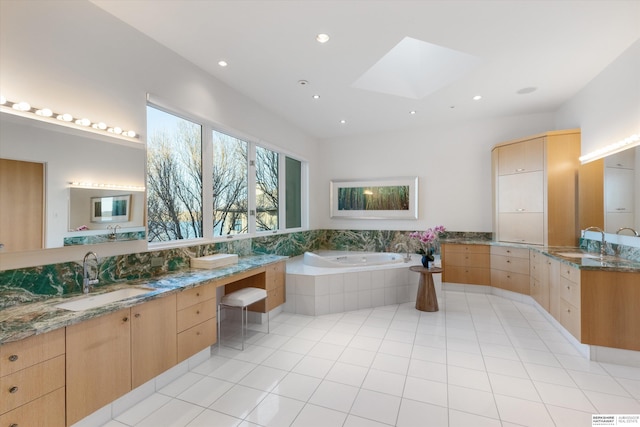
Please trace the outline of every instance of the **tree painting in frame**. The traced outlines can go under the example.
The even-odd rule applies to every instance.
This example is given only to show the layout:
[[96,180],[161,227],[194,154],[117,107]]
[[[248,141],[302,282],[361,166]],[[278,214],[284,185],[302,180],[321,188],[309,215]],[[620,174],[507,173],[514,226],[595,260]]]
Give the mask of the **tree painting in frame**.
[[91,197],[91,222],[97,223],[110,222],[114,223],[119,222],[125,222],[129,221],[129,216],[131,201],[131,194],[126,195],[99,197]]
[[336,180],[331,181],[330,195],[331,213],[331,218],[386,219],[418,219],[417,204],[417,195],[418,177],[413,177],[383,179],[342,181]]

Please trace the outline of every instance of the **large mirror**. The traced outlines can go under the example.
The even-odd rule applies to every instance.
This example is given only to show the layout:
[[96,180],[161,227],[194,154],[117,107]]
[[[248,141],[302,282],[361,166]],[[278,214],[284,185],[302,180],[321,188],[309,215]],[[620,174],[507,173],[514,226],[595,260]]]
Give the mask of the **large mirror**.
[[581,166],[579,176],[579,185],[580,193],[579,202],[580,228],[584,229],[590,226],[596,226],[601,228],[607,233],[634,236],[634,230],[640,233],[640,198],[638,194],[640,190],[640,147],[634,147],[585,164]]
[[[21,251],[31,251],[21,258],[31,257],[29,264],[38,265],[56,259],[64,259],[64,253],[49,257],[48,250],[58,248],[62,251],[70,250],[65,245],[93,244],[136,239],[144,241],[146,248],[145,217],[145,173],[146,151],[143,143],[124,140],[60,126],[2,112],[0,116],[0,157],[19,164],[40,165],[45,179],[40,178],[43,188],[41,207],[23,208],[24,214],[14,216],[10,225],[13,230],[39,230],[37,247],[6,246],[0,250],[4,268],[13,263],[6,261],[17,257],[10,254]],[[109,222],[104,216],[97,220],[96,202],[112,196],[126,196],[126,222],[121,214]],[[91,183],[98,186],[117,186],[115,190],[80,188],[69,188],[72,182]],[[0,216],[5,217],[7,208],[3,202],[0,206]],[[121,198],[116,205],[122,210],[125,205]],[[115,227],[118,239],[111,239]],[[123,246],[121,252],[126,254],[127,248]],[[114,250],[99,250],[105,254]],[[133,186],[138,191],[128,189]]]

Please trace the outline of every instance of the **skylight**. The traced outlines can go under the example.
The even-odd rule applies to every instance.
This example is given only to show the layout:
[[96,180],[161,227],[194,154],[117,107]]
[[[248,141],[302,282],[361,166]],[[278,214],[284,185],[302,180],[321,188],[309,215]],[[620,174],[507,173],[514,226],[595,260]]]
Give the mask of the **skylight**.
[[412,38],[406,37],[392,49],[351,85],[351,87],[414,99],[421,99],[460,78],[478,64],[480,60],[474,56]]

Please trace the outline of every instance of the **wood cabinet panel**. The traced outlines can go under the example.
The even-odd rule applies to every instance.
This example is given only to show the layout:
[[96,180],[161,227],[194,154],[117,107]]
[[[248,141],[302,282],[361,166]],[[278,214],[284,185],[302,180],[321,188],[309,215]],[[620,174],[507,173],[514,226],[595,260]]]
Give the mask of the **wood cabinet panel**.
[[498,213],[498,232],[500,236],[500,241],[518,243],[526,243],[536,245],[544,245],[544,213],[525,213]]
[[542,171],[533,172],[511,175],[500,176],[498,179],[498,211],[502,213],[505,212],[544,212],[544,177]]
[[560,301],[560,321],[561,325],[576,338],[581,341],[581,312],[580,308],[568,303],[566,300],[562,299]]
[[499,171],[500,175],[514,174],[542,170],[544,166],[544,138],[536,138],[518,143],[510,144],[502,146],[498,149]]
[[447,266],[443,270],[443,281],[450,283],[471,284],[488,286],[491,284],[490,269],[488,268],[471,267]]
[[489,245],[480,244],[478,245],[471,245],[448,243],[443,243],[441,246],[441,251],[446,254],[453,253],[483,253],[488,254],[490,251]]
[[580,284],[569,280],[566,277],[562,276],[560,278],[560,294],[561,298],[568,302],[568,303],[577,307],[581,306],[580,292],[581,288]]
[[191,288],[177,294],[177,310],[181,310],[185,308],[209,299],[216,298],[216,283],[210,283],[200,286]]
[[67,327],[66,340],[67,351],[66,358],[66,394],[67,424],[71,425],[131,390],[131,352],[130,309],[127,308]]
[[279,262],[270,264],[265,267],[265,288],[269,291],[281,287],[285,286],[286,276],[286,266],[285,262]]
[[489,245],[471,245],[446,243],[441,245],[441,252],[443,271],[443,282],[454,283],[482,285],[488,286],[490,283],[490,250]]
[[529,260],[530,256],[530,250],[527,248],[520,248],[508,246],[491,246],[490,251],[491,255],[499,255],[509,257],[521,258]]
[[65,356],[61,355],[0,378],[0,413],[4,413],[27,403],[53,391],[65,385]]
[[0,377],[39,363],[65,353],[65,329],[61,328],[44,334],[34,336],[18,341],[0,345]]
[[177,363],[176,300],[176,295],[169,295],[136,306],[131,308],[131,368],[132,376],[131,380],[132,388],[140,386],[173,366]]
[[23,426],[27,427],[31,426],[44,427],[65,427],[65,388],[62,387],[41,397],[4,414],[0,414],[0,426],[17,426],[15,427]]
[[211,345],[215,343],[217,339],[217,327],[216,318],[214,317],[203,322],[184,331],[177,334],[178,355],[178,362],[182,361]]
[[530,295],[530,282],[528,274],[523,274],[507,271],[495,269],[491,269],[491,286],[514,292],[520,293],[526,295]]
[[582,322],[582,341],[587,344],[640,351],[640,311],[635,302],[640,301],[640,273],[624,272],[611,272],[594,270],[582,271],[581,280]]
[[196,325],[216,316],[216,299],[214,298],[199,303],[178,311],[177,314],[177,332],[179,333]]
[[529,275],[530,266],[529,265],[529,259],[508,256],[492,255],[491,258],[491,268],[506,271],[522,274]]
[[469,267],[484,266],[488,267],[490,264],[490,258],[489,253],[478,253],[452,252],[446,254],[446,262],[447,266],[462,266]]

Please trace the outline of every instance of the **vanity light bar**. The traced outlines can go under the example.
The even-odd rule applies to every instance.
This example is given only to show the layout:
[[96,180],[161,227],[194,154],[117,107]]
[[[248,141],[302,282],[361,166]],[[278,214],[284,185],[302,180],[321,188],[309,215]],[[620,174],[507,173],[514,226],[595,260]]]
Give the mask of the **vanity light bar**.
[[621,151],[632,146],[640,144],[640,134],[634,134],[617,142],[601,148],[594,151],[583,156],[579,157],[580,162],[584,164],[590,161],[598,159],[610,154]]
[[143,186],[125,185],[107,184],[103,184],[87,182],[68,182],[71,186],[79,188],[90,188],[109,189],[120,190],[141,191],[145,191],[146,188]]
[[126,131],[119,127],[111,127],[103,122],[93,122],[86,118],[76,118],[67,113],[61,114],[56,113],[47,108],[37,108],[33,107],[28,103],[23,101],[15,102],[7,100],[4,96],[0,95],[0,105],[7,107],[22,113],[30,113],[36,115],[40,118],[50,119],[53,121],[58,120],[67,124],[75,123],[78,127],[83,128],[90,127],[98,131],[102,131],[107,133],[113,135],[135,139],[139,136],[135,131],[131,130]]

